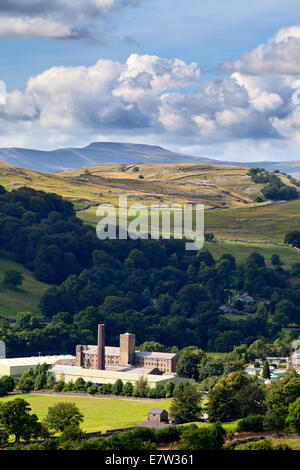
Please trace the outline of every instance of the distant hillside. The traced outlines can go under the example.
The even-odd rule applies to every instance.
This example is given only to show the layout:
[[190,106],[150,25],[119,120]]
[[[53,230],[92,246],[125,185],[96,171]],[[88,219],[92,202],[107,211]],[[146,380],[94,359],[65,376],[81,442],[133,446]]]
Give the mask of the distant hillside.
[[276,170],[277,170],[281,173],[284,173],[292,175],[295,179],[300,179],[300,160],[294,160],[296,161],[274,162],[269,162],[265,161],[263,162],[239,163],[235,163],[238,165],[242,165],[246,166],[250,168],[258,168],[256,167],[263,168],[270,172]]
[[[219,207],[227,208],[232,207],[239,207],[253,203],[256,196],[260,194],[262,185],[255,184],[247,174],[248,168],[224,165],[192,164],[185,163],[177,164],[99,165],[82,167],[74,170],[67,170],[53,174],[19,168],[0,162],[0,183],[9,190],[16,189],[22,186],[28,186],[38,190],[55,193],[80,204],[80,208],[95,204],[106,202],[116,204],[120,195],[126,194],[131,202],[142,202],[148,204],[160,202],[169,204],[178,203],[204,203],[206,208]],[[92,208],[93,214],[96,210]]]
[[93,166],[101,164],[132,164],[141,163],[150,164],[159,163],[164,164],[177,163],[214,164],[223,164],[225,163],[205,158],[188,156],[171,152],[160,147],[155,146],[123,143],[105,143],[93,143],[84,148],[68,148],[51,151],[42,151],[30,149],[12,148],[0,149],[0,160],[15,166],[30,170],[52,173],[80,168],[86,166]]
[[300,180],[300,161],[272,162],[236,162],[224,161],[202,157],[198,157],[186,155],[169,151],[161,147],[148,145],[124,143],[102,142],[95,142],[83,148],[66,148],[49,151],[43,151],[31,149],[13,148],[6,148],[0,149],[0,161],[10,164],[16,167],[47,173],[54,173],[68,170],[72,170],[104,164],[120,165],[137,164],[175,164],[182,163],[201,164],[241,166],[252,168],[258,167],[263,168],[269,171],[278,170],[284,173],[290,174]]

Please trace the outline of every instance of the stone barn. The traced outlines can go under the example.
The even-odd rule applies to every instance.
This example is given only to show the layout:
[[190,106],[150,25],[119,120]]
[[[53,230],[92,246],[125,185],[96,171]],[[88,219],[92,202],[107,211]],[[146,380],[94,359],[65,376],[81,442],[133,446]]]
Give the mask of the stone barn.
[[158,409],[154,408],[150,410],[148,414],[148,420],[149,422],[158,423],[168,423],[169,421],[168,416],[168,412],[164,409]]

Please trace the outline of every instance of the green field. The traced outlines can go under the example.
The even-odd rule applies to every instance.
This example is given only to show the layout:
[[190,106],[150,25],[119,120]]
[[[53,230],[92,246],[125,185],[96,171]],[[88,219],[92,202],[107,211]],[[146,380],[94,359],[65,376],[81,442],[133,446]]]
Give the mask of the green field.
[[37,414],[40,421],[46,417],[48,408],[59,402],[70,402],[75,403],[84,415],[85,419],[82,425],[83,430],[89,432],[100,431],[104,432],[107,430],[133,426],[143,421],[147,416],[149,411],[153,408],[165,408],[169,411],[171,400],[164,400],[160,401],[154,400],[142,400],[95,397],[85,397],[49,395],[25,394],[20,396],[13,396],[1,398],[0,401],[7,401],[16,398],[21,398],[29,402],[33,413]]
[[217,242],[205,243],[204,249],[210,251],[213,256],[218,260],[225,252],[233,255],[238,263],[243,262],[252,252],[257,252],[265,257],[267,264],[269,263],[273,254],[278,254],[283,262],[286,264],[291,264],[300,262],[300,252],[289,246],[280,246],[272,244],[246,243],[226,241],[228,242]]
[[206,352],[206,355],[211,358],[214,359],[224,359],[227,355],[227,353],[221,352]]
[[[20,264],[14,262],[8,254],[2,251],[0,254],[0,315],[11,318],[15,318],[18,312],[31,312],[40,316],[41,313],[38,307],[39,302],[42,295],[50,286],[40,282],[35,279],[32,273],[25,268]],[[13,290],[3,287],[4,272],[8,270],[17,270],[23,274],[24,280],[21,287]]]
[[[298,438],[293,439],[295,438],[289,439],[282,438],[278,439],[271,439],[274,446],[276,446],[279,444],[285,444],[289,446],[292,450],[300,450],[300,439]],[[244,450],[244,448],[246,444],[241,444],[237,446],[236,445],[235,450]]]
[[[227,432],[230,431],[236,432],[237,428],[237,423],[238,425],[239,420],[234,420],[236,421],[222,423],[222,426]],[[195,422],[193,423],[188,423],[183,426],[187,426],[191,424],[195,424],[199,427],[208,427],[213,425],[209,423],[199,422]]]
[[264,241],[284,243],[285,234],[290,231],[299,230],[300,224],[300,199],[285,203],[263,206],[263,205],[252,207],[223,210],[216,209],[205,213],[205,224],[207,232],[213,232],[217,238],[221,238],[254,241]]

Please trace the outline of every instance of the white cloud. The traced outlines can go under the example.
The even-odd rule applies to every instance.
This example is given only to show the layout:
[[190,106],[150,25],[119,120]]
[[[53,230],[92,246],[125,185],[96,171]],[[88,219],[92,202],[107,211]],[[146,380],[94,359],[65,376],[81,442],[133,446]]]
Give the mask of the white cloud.
[[[263,158],[273,159],[284,153],[284,159],[294,158],[300,141],[300,74],[295,74],[295,66],[292,73],[266,73],[267,60],[254,65],[261,73],[254,73],[252,51],[240,59],[238,67],[233,63],[231,75],[205,82],[201,81],[201,71],[195,63],[188,64],[178,58],[161,58],[155,55],[130,55],[125,63],[100,59],[96,64],[89,67],[54,67],[30,79],[24,92],[16,90],[7,93],[7,106],[0,105],[0,130],[2,145],[9,145],[15,136],[23,145],[48,148],[64,145],[78,145],[100,138],[106,140],[126,140],[176,146],[177,150],[189,148],[189,152],[229,159],[228,151],[234,159],[253,158],[257,148],[256,160]],[[290,40],[298,41],[297,35],[300,29],[295,27],[288,30],[280,30],[269,42],[267,46],[259,46],[255,51],[268,47],[278,52],[277,46],[290,45]]]
[[233,63],[227,62],[222,64],[221,68],[226,71],[236,71],[248,75],[278,74],[283,75],[296,75],[300,74],[300,25],[282,29],[278,31],[276,35],[269,40],[267,44],[262,44],[252,51],[245,54],[239,59]]
[[0,80],[0,105],[5,105],[6,103],[6,86],[4,82]]
[[137,5],[143,0],[33,0],[1,0],[0,7],[0,37],[5,37],[9,36],[18,37],[34,36],[47,38],[60,39],[91,39],[100,41],[104,41],[110,33],[108,24],[111,19],[115,17],[128,7]]

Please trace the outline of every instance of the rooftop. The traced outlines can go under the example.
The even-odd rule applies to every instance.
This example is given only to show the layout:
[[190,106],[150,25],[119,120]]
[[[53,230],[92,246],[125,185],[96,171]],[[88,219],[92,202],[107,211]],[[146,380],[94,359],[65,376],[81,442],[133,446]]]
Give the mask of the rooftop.
[[158,414],[160,414],[164,412],[165,411],[167,410],[163,409],[160,409],[154,408],[150,410],[149,413]]
[[173,353],[153,352],[141,351],[136,351],[136,356],[139,357],[144,358],[163,359],[168,360],[173,358],[177,355]]
[[[156,359],[169,360],[175,357],[177,355],[173,353],[156,352],[144,351],[136,351],[135,354],[137,358],[147,358]],[[105,355],[108,356],[120,356],[120,348],[118,347],[105,346]],[[93,355],[97,354],[97,346],[95,345],[88,345],[88,349],[84,352],[87,354]]]
[[74,360],[75,358],[74,356],[70,355],[57,355],[53,356],[36,356],[16,358],[12,358],[0,359],[0,365],[13,366],[26,366],[42,364],[46,363],[47,364],[53,364],[57,361],[62,360]]
[[70,376],[75,380],[79,377],[85,377],[92,381],[99,382],[103,379],[111,380],[122,379],[124,382],[128,380],[136,381],[141,377],[147,378],[148,383],[154,383],[163,381],[174,380],[177,382],[183,382],[188,380],[185,379],[174,377],[174,374],[153,375],[150,373],[152,369],[130,368],[124,367],[123,371],[119,368],[111,368],[103,370],[91,369],[87,369],[75,366],[56,365],[49,371],[52,373],[64,374]]

